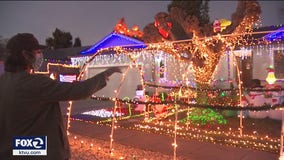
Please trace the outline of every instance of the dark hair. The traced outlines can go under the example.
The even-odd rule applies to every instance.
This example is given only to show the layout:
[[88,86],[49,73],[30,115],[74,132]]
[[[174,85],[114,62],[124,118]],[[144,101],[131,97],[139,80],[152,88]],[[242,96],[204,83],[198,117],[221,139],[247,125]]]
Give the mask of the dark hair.
[[22,54],[14,54],[10,53],[6,59],[4,63],[4,70],[7,72],[16,72],[23,71],[27,69],[28,69],[29,64],[30,65],[26,59]]
[[[46,47],[44,46],[39,44],[37,39],[32,35],[34,34],[26,33],[19,33],[11,38],[7,43],[6,47],[7,51],[7,57],[4,64],[4,70],[8,72],[16,72],[23,71],[29,68],[31,64],[35,57],[32,53],[33,50],[38,49],[42,49]],[[25,52],[28,57],[24,57],[23,52]]]

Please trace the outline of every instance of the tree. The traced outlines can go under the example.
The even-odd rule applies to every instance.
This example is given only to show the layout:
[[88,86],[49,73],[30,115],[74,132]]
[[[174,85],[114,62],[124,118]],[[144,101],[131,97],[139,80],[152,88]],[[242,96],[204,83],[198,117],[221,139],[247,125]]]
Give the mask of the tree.
[[[199,26],[203,26],[209,23],[209,18],[210,20],[208,13],[209,9],[208,4],[208,0],[202,1],[203,0],[193,1],[185,1],[175,0],[170,4],[168,6],[168,12],[173,16],[171,13],[171,10],[176,8],[180,9],[180,11],[182,11],[183,17],[178,17],[172,18],[179,21],[177,22],[182,22],[182,19],[180,18],[185,18],[186,16],[190,16],[194,15],[199,21]],[[181,15],[181,12],[178,14]]]
[[73,47],[81,47],[81,41],[79,37],[76,37],[74,41]]
[[148,24],[145,28],[144,26],[143,33],[144,33],[143,36],[143,41],[146,43],[154,43],[161,42],[163,38],[159,33],[157,30],[157,29],[154,25],[154,23],[152,23]]
[[46,44],[48,48],[52,49],[67,48],[72,47],[72,34],[71,36],[70,32],[66,32],[59,30],[61,29],[56,28],[52,35],[54,36],[52,37],[48,37],[46,40]]
[[[216,32],[213,27],[213,23],[209,22],[208,7],[208,0],[202,1],[187,1],[175,0],[170,4],[168,6],[168,13],[158,13],[155,17],[156,28],[150,27],[148,24],[144,29],[144,36],[143,38],[144,42],[150,43],[154,42],[173,41],[181,39],[177,34],[181,29],[184,34],[191,39],[190,43],[175,43],[175,45],[183,51],[186,49],[188,56],[179,56],[190,63],[192,62],[196,81],[200,85],[206,85],[210,84],[215,69],[221,57],[227,49],[233,50],[241,41],[245,42],[244,35],[252,30],[253,25],[260,19],[261,8],[259,4],[256,0],[246,1],[239,0],[237,8],[231,17],[231,24],[225,28]],[[223,34],[230,34],[232,36],[222,37]],[[177,54],[173,52],[169,54]],[[155,38],[151,37],[152,34]],[[191,58],[184,58],[189,57]]]
[[143,30],[144,34],[142,38],[142,40],[146,43],[153,43],[167,41],[171,41],[187,39],[189,38],[183,29],[181,25],[171,18],[169,14],[164,12],[160,12],[155,15],[155,22],[153,23],[148,24]]

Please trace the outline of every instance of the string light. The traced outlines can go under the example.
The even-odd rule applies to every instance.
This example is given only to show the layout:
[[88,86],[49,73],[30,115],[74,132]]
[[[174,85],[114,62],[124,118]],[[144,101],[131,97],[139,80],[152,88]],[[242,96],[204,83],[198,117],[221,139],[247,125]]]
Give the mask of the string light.
[[[73,66],[81,66],[81,71],[77,79],[80,80],[84,77],[84,74],[90,65],[96,65],[97,63],[108,62],[105,64],[113,64],[112,62],[123,64],[128,64],[128,68],[123,74],[122,79],[117,90],[115,92],[115,98],[105,98],[106,99],[116,101],[112,112],[116,113],[120,103],[135,104],[144,104],[150,108],[149,106],[163,104],[167,106],[174,105],[174,109],[175,117],[177,117],[179,110],[191,107],[202,108],[209,108],[225,110],[267,110],[280,108],[280,105],[250,106],[243,106],[240,104],[235,105],[231,102],[227,106],[218,102],[214,104],[200,104],[187,100],[182,99],[186,89],[189,93],[189,89],[194,87],[188,85],[187,75],[192,74],[194,78],[193,81],[201,85],[211,85],[215,69],[220,59],[227,49],[233,50],[238,46],[256,45],[251,39],[246,39],[247,35],[257,34],[249,29],[252,24],[255,20],[245,18],[240,27],[237,27],[235,33],[228,35],[222,35],[218,34],[209,38],[207,37],[194,37],[190,40],[169,42],[152,44],[147,44],[147,49],[127,49],[123,47],[111,47],[97,51],[94,55],[71,59]],[[145,101],[134,101],[130,99],[118,99],[121,87],[130,68],[138,68],[141,78],[141,82],[144,92],[147,85],[143,72],[143,62],[148,58],[159,53],[158,51],[162,51],[171,55],[164,59],[179,63],[179,72],[186,72],[186,74],[181,74],[182,78],[171,81],[172,84],[171,89],[178,87],[180,88],[179,92],[173,91],[171,93],[174,100],[166,100],[159,102],[149,99]],[[174,135],[174,140],[173,144],[174,150],[174,160],[176,157],[176,149],[177,145],[176,136],[189,137],[204,141],[209,141],[213,143],[222,143],[235,146],[244,147],[248,146],[255,149],[274,151],[278,148],[277,144],[280,139],[272,139],[265,137],[261,137],[259,142],[255,141],[258,137],[250,135],[245,135],[241,132],[243,127],[240,117],[240,135],[230,132],[224,132],[220,130],[214,131],[203,131],[196,128],[193,128],[188,125],[184,128],[178,125],[178,119],[176,118],[174,125],[160,123],[159,126],[168,125],[166,131],[156,125],[152,126],[151,119],[147,116],[150,112],[145,110],[145,121],[141,124],[135,124],[135,129],[143,130],[147,132],[150,130],[161,134]],[[118,127],[117,118],[114,114],[111,120],[110,149],[110,156],[114,156],[114,149],[113,145],[114,139],[114,130]],[[183,56],[178,48],[185,49],[193,55],[190,59],[188,55]],[[241,100],[242,92],[242,83],[239,78],[238,90],[238,95]],[[205,59],[204,64],[194,64],[192,57],[200,60]],[[70,126],[70,117],[72,101],[69,106],[67,132]],[[106,51],[115,51],[116,55],[102,55]],[[257,45],[270,43],[265,41],[258,41]],[[205,91],[210,89],[198,86],[197,88]],[[103,100],[103,97],[91,97],[95,99]],[[218,46],[218,52],[211,49]],[[193,98],[197,98],[198,94],[193,94]],[[226,139],[217,138],[223,136]],[[238,72],[240,78],[242,73]],[[153,72],[158,73],[153,68]],[[214,91],[211,96],[215,96]],[[225,91],[222,95],[225,97]],[[84,144],[82,140],[81,147]],[[248,28],[242,26],[248,26]],[[195,91],[194,93],[199,93]]]
[[71,101],[68,102],[69,106],[67,108],[67,114],[66,112],[67,116],[67,125],[66,129],[67,135],[71,134],[69,132],[69,130],[71,126],[70,122],[71,123],[70,119],[71,115],[71,111],[73,102]]

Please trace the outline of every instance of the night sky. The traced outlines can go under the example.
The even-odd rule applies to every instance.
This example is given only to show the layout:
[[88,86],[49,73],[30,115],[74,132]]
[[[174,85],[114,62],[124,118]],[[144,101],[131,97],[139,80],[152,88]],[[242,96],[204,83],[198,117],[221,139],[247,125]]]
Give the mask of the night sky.
[[[124,17],[129,28],[130,28],[134,25],[138,25],[141,31],[148,24],[154,22],[154,16],[159,12],[167,12],[167,6],[171,1],[83,1],[0,1],[0,19],[1,23],[0,28],[0,38],[9,38],[17,33],[27,32],[32,33],[39,39],[40,43],[45,44],[45,39],[51,36],[55,29],[58,28],[66,32],[70,32],[73,38],[80,37],[83,46],[93,44],[100,40],[112,31],[115,25],[120,18]],[[265,26],[284,24],[284,2],[278,1],[260,1],[262,9],[262,25]],[[231,15],[235,10],[237,5],[237,1],[211,1],[209,5],[210,9],[209,14],[212,22],[216,18],[220,19],[225,18],[230,20]]]

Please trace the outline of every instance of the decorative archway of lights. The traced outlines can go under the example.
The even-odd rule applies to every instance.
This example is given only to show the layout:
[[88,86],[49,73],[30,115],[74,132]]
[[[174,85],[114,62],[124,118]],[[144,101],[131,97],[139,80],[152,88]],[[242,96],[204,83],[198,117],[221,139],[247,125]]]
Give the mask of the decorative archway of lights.
[[[150,104],[154,105],[163,104],[174,104],[175,117],[177,117],[178,111],[181,105],[199,108],[212,108],[224,110],[230,109],[233,110],[255,110],[255,111],[275,109],[282,107],[279,105],[272,105],[274,106],[269,105],[254,107],[256,106],[247,106],[245,107],[241,105],[232,106],[216,105],[209,105],[199,104],[187,102],[183,102],[179,101],[180,97],[179,93],[177,97],[174,101],[158,102],[149,102],[151,101],[144,102],[140,101],[122,100],[117,98],[119,94],[122,83],[123,84],[125,76],[127,75],[128,70],[132,67],[137,67],[140,72],[141,79],[141,83],[143,87],[143,90],[145,90],[144,85],[152,85],[150,84],[145,84],[143,79],[143,75],[141,69],[137,66],[139,66],[136,61],[141,55],[138,54],[134,51],[129,52],[128,50],[121,47],[116,47],[112,49],[118,54],[126,54],[129,58],[131,62],[128,67],[126,71],[123,73],[123,77],[117,90],[115,98],[108,98],[116,102],[115,103],[113,110],[116,111],[118,102],[136,103],[143,104]],[[158,45],[149,45],[150,50],[157,50],[161,49],[175,56],[179,60],[183,61],[185,59],[176,54],[177,50],[172,46],[172,43],[165,43],[162,48]],[[82,70],[77,79],[80,80],[85,72],[89,63],[98,55],[105,51],[109,49],[105,49],[101,50],[95,54],[87,61],[83,64]],[[110,153],[113,154],[113,148],[114,132],[116,120],[115,116],[113,116],[112,121],[112,128],[110,138],[111,136],[110,143]],[[176,88],[180,93],[183,88],[184,89],[199,90],[199,88],[190,87],[185,85],[181,85],[179,86],[157,86],[159,87],[172,88]],[[173,142],[174,150],[174,159],[176,159],[176,148],[177,146],[176,142],[177,126],[177,118],[175,119],[174,136],[174,144]],[[69,102],[68,115],[67,133],[70,126],[70,119],[72,104],[72,102]],[[241,83],[239,83],[238,88],[239,95],[239,99],[241,100],[242,90]],[[240,129],[242,128],[242,122],[241,120],[242,116],[240,116]],[[213,90],[207,89],[200,89],[203,91],[211,91]],[[242,131],[240,130],[240,134],[242,135]],[[188,70],[189,67],[184,67]],[[239,77],[240,77],[239,72],[238,73]],[[221,91],[223,90],[218,90]]]

